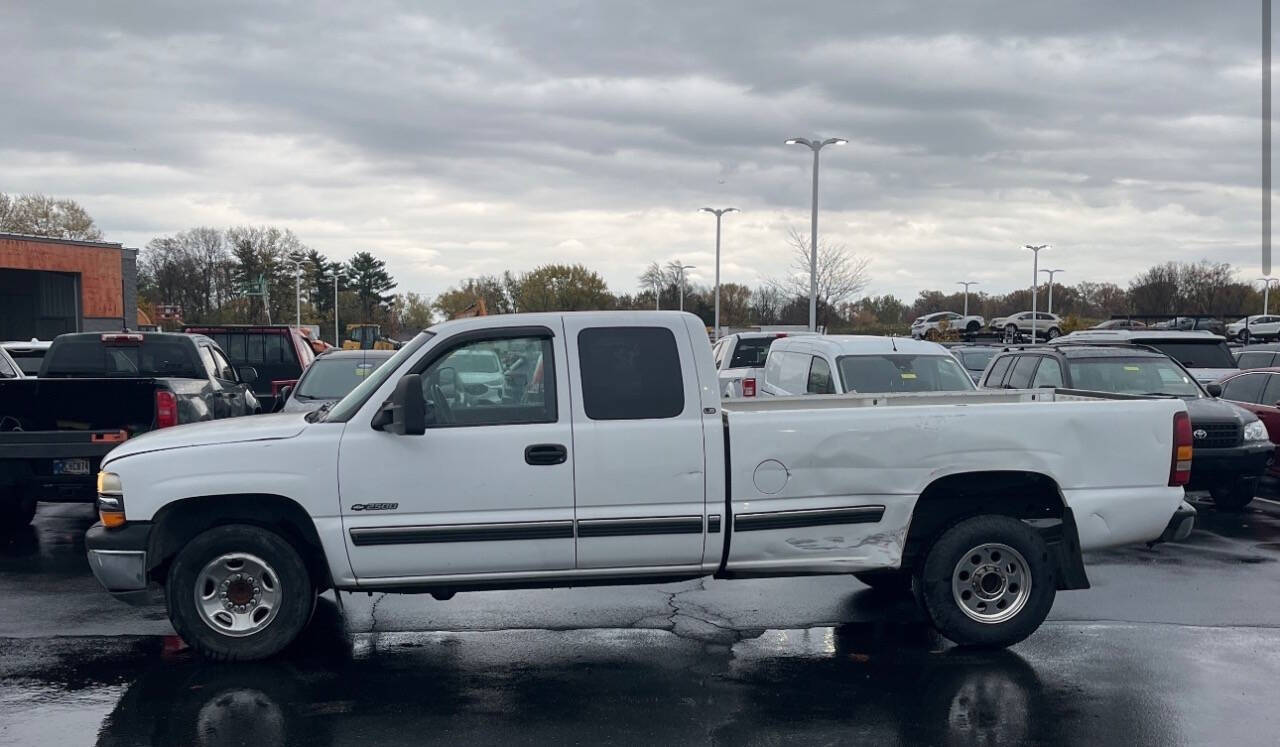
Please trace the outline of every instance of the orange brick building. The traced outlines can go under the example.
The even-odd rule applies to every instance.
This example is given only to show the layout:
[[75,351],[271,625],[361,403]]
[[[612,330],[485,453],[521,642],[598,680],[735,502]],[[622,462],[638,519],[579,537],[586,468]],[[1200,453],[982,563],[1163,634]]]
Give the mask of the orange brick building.
[[50,339],[65,332],[118,330],[137,325],[137,250],[115,243],[68,240],[0,233],[0,340]]

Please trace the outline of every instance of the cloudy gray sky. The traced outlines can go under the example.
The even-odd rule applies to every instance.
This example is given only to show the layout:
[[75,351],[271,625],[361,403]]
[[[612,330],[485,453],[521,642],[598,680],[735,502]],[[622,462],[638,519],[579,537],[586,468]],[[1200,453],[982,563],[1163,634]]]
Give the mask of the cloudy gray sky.
[[1232,261],[1254,277],[1259,264],[1260,18],[1258,2],[894,3],[827,1],[538,2],[113,3],[49,1],[0,8],[0,190],[76,197],[95,217],[109,239],[132,245],[197,225],[276,224],[337,259],[367,248],[384,257],[404,289],[435,294],[464,277],[551,262],[582,262],[601,272],[615,292],[632,290],[645,264],[679,257],[696,266],[691,280],[712,278],[714,218],[695,211],[703,205],[740,207],[725,220],[723,278],[750,284],[784,270],[786,228],[808,226],[811,160],[807,150],[782,145],[790,135],[844,136],[851,144],[823,152],[821,233],[872,259],[870,292],[914,297],[918,290],[976,278],[986,290],[1005,291],[1030,281],[1028,242],[1053,244],[1042,265],[1064,268],[1063,281],[1127,279],[1156,260]]

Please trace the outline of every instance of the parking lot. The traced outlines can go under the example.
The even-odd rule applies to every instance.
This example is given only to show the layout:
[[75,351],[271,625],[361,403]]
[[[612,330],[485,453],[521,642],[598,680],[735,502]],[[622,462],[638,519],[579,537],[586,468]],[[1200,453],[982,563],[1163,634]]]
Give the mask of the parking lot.
[[1280,719],[1272,705],[1280,670],[1280,504],[1257,500],[1243,513],[1221,513],[1201,502],[1198,530],[1184,543],[1104,552],[1087,557],[1093,590],[1060,594],[1046,625],[1029,640],[1001,653],[959,650],[930,633],[909,601],[886,598],[845,577],[697,582],[660,586],[465,593],[446,603],[415,596],[344,594],[341,608],[326,593],[304,638],[281,659],[253,664],[211,665],[183,648],[159,608],[141,615],[100,590],[84,561],[83,533],[93,520],[87,505],[43,505],[33,526],[6,538],[0,560],[0,744],[406,744],[451,740],[473,743],[774,743],[803,740],[821,743],[1271,744]]

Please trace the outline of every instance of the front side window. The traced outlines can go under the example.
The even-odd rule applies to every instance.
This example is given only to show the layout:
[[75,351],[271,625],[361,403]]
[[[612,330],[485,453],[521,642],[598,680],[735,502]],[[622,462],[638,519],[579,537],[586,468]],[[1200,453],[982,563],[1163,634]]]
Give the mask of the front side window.
[[831,375],[830,366],[824,358],[814,355],[809,371],[806,392],[812,394],[835,394],[834,382]]
[[[469,342],[454,348],[432,363],[422,374],[423,395],[431,408],[430,427],[498,425],[553,422],[557,421],[552,345],[550,337],[517,337]],[[507,369],[529,372],[508,377]]]
[[216,349],[211,349],[211,354],[215,364],[215,377],[227,381],[237,381],[238,379],[235,369],[222,352]]
[[888,354],[876,355],[842,356],[837,362],[845,392],[871,393],[954,391],[970,391],[974,388],[970,377],[951,355],[928,355]]
[[1042,388],[1056,388],[1064,386],[1061,366],[1057,359],[1050,357],[1043,357],[1031,384],[1031,388],[1035,389]]
[[583,411],[590,420],[633,420],[673,418],[685,410],[684,381],[675,337],[669,329],[658,327],[601,327],[581,330],[578,336],[578,351],[583,393]]
[[1222,397],[1228,400],[1255,404],[1261,401],[1264,388],[1268,377],[1262,374],[1247,374],[1233,378],[1224,385]]
[[210,378],[218,378],[217,372],[217,368],[210,351],[206,346],[198,346],[198,353],[205,368]]

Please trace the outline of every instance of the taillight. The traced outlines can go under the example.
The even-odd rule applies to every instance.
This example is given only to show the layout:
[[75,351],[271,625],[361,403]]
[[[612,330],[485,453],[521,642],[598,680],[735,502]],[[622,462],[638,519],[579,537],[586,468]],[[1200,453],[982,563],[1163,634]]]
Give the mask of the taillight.
[[141,345],[143,342],[143,335],[135,333],[105,333],[100,336],[100,341],[106,345],[115,345],[119,346],[132,345]]
[[1193,451],[1193,437],[1190,417],[1186,411],[1175,413],[1173,421],[1173,450],[1170,469],[1169,486],[1177,487],[1186,485],[1190,482]]
[[173,392],[165,390],[159,390],[155,392],[156,428],[163,428],[178,425],[177,399]]
[[742,397],[756,397],[756,380],[753,378],[744,378],[742,382]]
[[297,378],[292,380],[271,380],[271,396],[278,396],[280,389],[286,386],[296,386],[298,382]]

